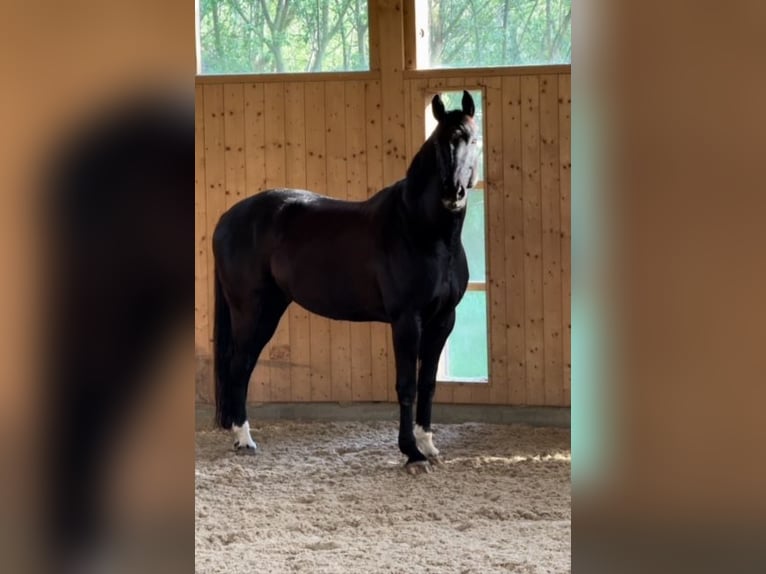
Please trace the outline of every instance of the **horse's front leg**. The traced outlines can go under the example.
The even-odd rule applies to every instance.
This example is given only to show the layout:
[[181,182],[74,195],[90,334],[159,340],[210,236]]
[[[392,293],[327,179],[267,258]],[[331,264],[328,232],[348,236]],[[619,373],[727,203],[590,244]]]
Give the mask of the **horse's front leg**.
[[455,313],[453,309],[450,313],[432,320],[423,330],[420,347],[420,356],[421,364],[418,379],[417,405],[414,435],[418,449],[432,462],[438,462],[439,451],[433,444],[432,440],[431,423],[432,403],[436,385],[436,377],[439,359],[447,339],[455,324]]
[[420,345],[421,329],[420,317],[415,314],[405,314],[393,323],[392,328],[396,367],[396,387],[400,410],[400,422],[398,444],[401,452],[407,456],[406,469],[413,474],[421,470],[428,470],[428,460],[418,449],[413,430],[413,408],[417,391],[416,374],[418,353]]

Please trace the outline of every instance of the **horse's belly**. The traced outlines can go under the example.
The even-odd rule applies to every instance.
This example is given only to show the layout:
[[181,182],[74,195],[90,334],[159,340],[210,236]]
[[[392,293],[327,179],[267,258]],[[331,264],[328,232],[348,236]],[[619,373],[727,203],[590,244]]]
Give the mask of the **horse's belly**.
[[360,300],[358,292],[352,296],[343,296],[349,294],[330,291],[313,292],[309,293],[307,289],[300,289],[293,296],[294,301],[307,310],[318,315],[338,320],[359,321],[386,321],[386,316],[383,307],[374,301]]
[[296,299],[295,301],[303,308],[315,314],[335,320],[341,320],[357,322],[363,322],[376,321],[387,322],[387,318],[382,309],[368,309],[347,307],[341,307],[334,305],[327,305],[324,301],[318,304],[302,302]]
[[374,277],[360,269],[340,266],[335,262],[316,260],[310,261],[303,260],[300,264],[291,266],[290,271],[283,273],[275,273],[275,278],[282,289],[290,295],[295,302],[313,313],[334,319],[356,321],[385,321],[385,311]]

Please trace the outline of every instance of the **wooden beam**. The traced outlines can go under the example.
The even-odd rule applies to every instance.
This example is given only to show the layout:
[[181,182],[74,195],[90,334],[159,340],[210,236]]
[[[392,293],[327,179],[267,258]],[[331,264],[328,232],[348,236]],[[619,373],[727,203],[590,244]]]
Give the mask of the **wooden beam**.
[[504,77],[517,76],[533,76],[553,74],[571,74],[571,65],[542,65],[540,66],[500,67],[438,69],[426,70],[422,69],[414,70],[404,70],[404,79],[422,79],[426,80],[457,77],[463,78],[468,82],[485,77],[500,76]]
[[362,72],[323,72],[301,73],[257,74],[204,75],[196,75],[194,84],[225,84],[242,83],[251,84],[256,82],[260,84],[269,83],[304,82],[345,81],[358,81],[379,79],[380,75],[378,71],[366,71]]

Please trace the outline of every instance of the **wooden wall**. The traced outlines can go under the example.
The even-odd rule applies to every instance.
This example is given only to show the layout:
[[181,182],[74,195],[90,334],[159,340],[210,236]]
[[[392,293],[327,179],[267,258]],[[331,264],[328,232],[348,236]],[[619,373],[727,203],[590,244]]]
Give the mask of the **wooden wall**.
[[[441,90],[483,89],[485,104],[484,126],[487,198],[487,250],[490,363],[489,383],[439,383],[436,396],[438,402],[566,406],[570,405],[570,71],[568,66],[471,70],[413,71],[404,36],[408,15],[395,0],[370,0],[373,72],[365,73],[274,76],[198,77],[196,88],[196,305],[197,401],[212,402],[211,348],[213,295],[212,288],[213,265],[210,236],[221,213],[240,199],[274,186],[297,187],[352,200],[361,200],[403,177],[409,160],[424,140],[426,101]],[[264,352],[252,378],[248,397],[252,402],[359,401],[395,401],[393,354],[389,327],[383,324],[335,322],[310,314],[293,303]]]

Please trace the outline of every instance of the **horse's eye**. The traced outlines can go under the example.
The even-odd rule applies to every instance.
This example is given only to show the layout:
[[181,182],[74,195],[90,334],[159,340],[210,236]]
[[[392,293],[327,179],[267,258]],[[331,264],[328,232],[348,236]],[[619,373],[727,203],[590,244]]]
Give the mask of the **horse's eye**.
[[472,139],[470,143],[475,145],[476,143],[477,145],[477,139]]

